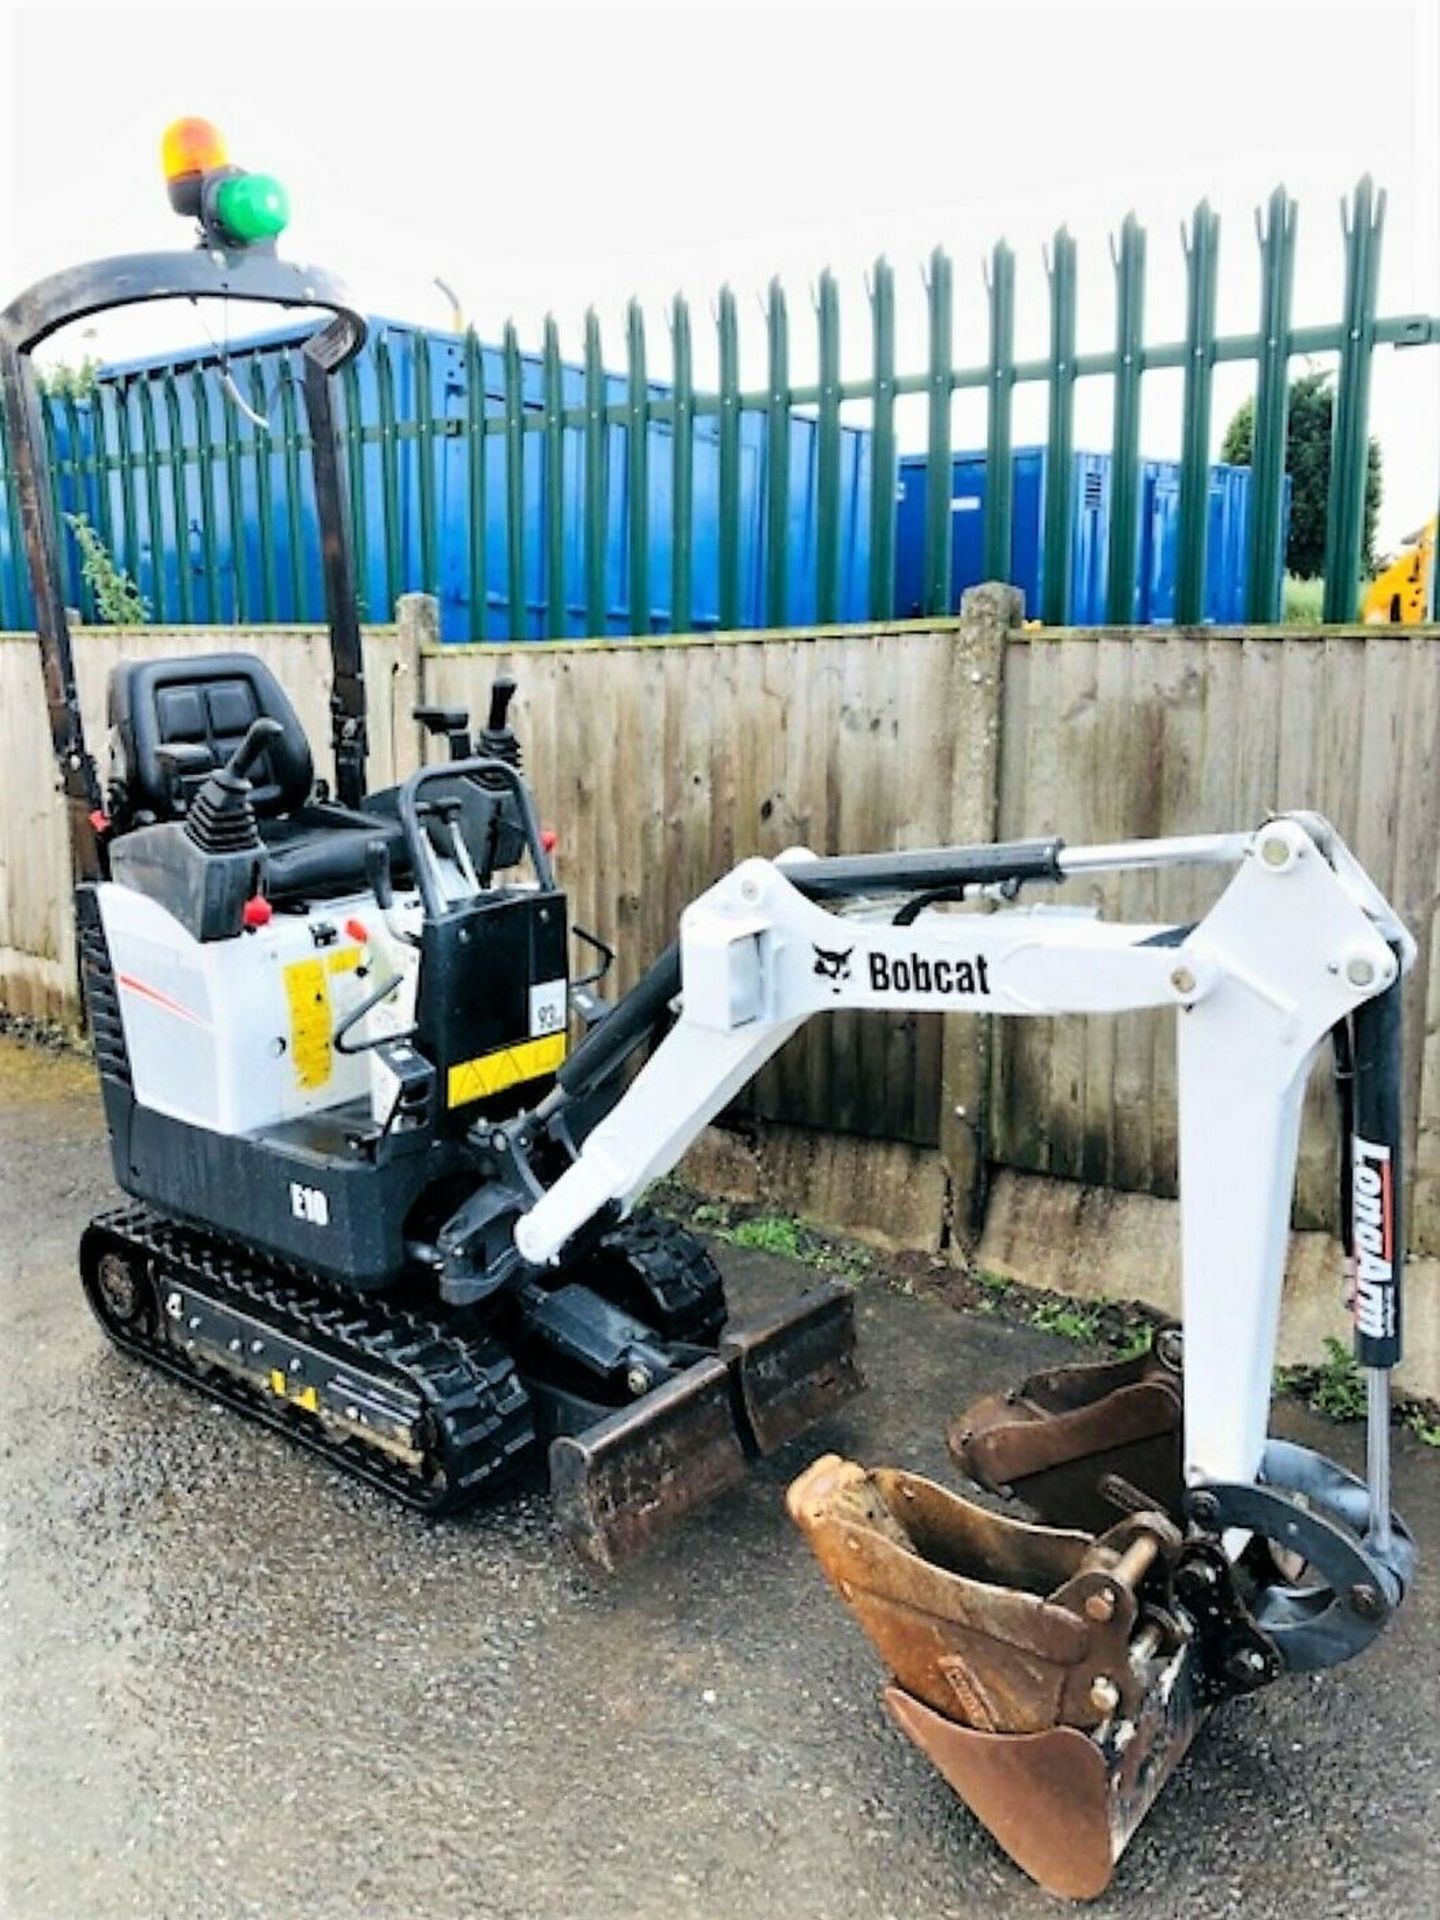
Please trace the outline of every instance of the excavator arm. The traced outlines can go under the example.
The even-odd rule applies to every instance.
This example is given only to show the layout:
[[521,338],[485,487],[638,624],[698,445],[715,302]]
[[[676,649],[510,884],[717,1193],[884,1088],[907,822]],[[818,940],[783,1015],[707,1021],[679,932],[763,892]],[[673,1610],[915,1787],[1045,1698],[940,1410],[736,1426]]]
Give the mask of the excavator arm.
[[[1095,1893],[1214,1699],[1350,1657],[1376,1636],[1402,1598],[1414,1564],[1411,1538],[1389,1508],[1388,1379],[1400,1352],[1399,982],[1415,956],[1410,935],[1327,822],[1293,813],[1246,833],[1068,849],[1056,842],[831,861],[801,853],[746,861],[686,909],[673,953],[577,1054],[581,1080],[612,1070],[667,1001],[679,1001],[674,1025],[567,1169],[516,1224],[516,1248],[533,1267],[558,1262],[594,1219],[623,1215],[809,1017],[841,1009],[1035,1016],[1170,1007],[1176,1011],[1183,1325],[1143,1361],[1053,1371],[975,1409],[952,1428],[952,1452],[973,1478],[1026,1498],[1048,1526],[1001,1517],[915,1476],[821,1459],[791,1489],[790,1510],[890,1668],[889,1708],[1024,1867],[1058,1892]],[[1333,1036],[1348,1092],[1345,1211],[1360,1357],[1371,1394],[1367,1483],[1267,1432],[1303,1093],[1319,1048]],[[1026,882],[1199,864],[1230,871],[1215,906],[1192,926],[1116,923],[1064,908],[1013,904]],[[989,899],[995,912],[936,912],[959,899]],[[557,1119],[570,1096],[563,1084],[534,1118]]]
[[[558,1262],[570,1240],[607,1207],[626,1213],[807,1019],[839,1009],[1036,1016],[1171,1007],[1176,1010],[1186,1366],[1187,1479],[1253,1479],[1263,1452],[1303,1089],[1317,1049],[1336,1026],[1392,987],[1414,949],[1384,900],[1324,823],[1301,816],[1274,819],[1261,832],[1056,851],[1058,877],[1208,863],[1235,869],[1216,906],[1192,928],[1115,923],[1060,909],[1010,907],[991,913],[922,912],[906,925],[876,917],[872,890],[862,916],[828,910],[806,890],[832,863],[799,856],[744,862],[685,910],[679,938],[679,1012],[671,1031],[565,1172],[517,1223],[516,1246],[531,1265]],[[867,884],[883,885],[885,868],[877,858]]]

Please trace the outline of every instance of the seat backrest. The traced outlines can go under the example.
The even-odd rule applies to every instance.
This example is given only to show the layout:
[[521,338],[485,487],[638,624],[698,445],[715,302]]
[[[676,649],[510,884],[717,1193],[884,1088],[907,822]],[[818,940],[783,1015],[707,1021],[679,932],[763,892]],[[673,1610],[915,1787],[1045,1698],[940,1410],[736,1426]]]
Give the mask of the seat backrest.
[[187,797],[212,768],[225,763],[257,717],[275,719],[284,731],[270,742],[252,771],[254,809],[261,818],[287,814],[307,802],[314,784],[313,763],[309,744],[290,700],[266,664],[248,653],[222,653],[160,660],[123,661],[112,670],[109,685],[109,714],[118,760],[114,773],[124,786],[129,810],[164,820],[175,816],[175,780],[157,752],[162,746],[181,745],[205,749],[210,763],[186,774],[180,785]]

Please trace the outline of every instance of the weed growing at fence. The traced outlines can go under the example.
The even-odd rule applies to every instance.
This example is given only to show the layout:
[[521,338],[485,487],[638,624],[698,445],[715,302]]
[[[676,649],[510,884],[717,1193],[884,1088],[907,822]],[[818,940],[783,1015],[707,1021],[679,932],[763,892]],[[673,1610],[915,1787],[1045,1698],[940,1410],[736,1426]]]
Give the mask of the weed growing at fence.
[[82,578],[93,595],[96,610],[101,624],[117,626],[142,626],[149,618],[150,606],[129,574],[121,567],[84,514],[66,514],[65,518],[80,549]]
[[792,1215],[757,1212],[726,1202],[702,1200],[677,1181],[662,1182],[649,1196],[650,1204],[726,1243],[796,1261],[815,1270],[860,1282],[874,1267],[874,1256],[858,1243],[823,1232]]
[[1336,1420],[1346,1421],[1363,1418],[1366,1410],[1366,1390],[1363,1376],[1346,1346],[1331,1335],[1324,1343],[1325,1358],[1319,1363],[1278,1368],[1275,1382],[1281,1390],[1295,1394],[1317,1410]]
[[[1348,1347],[1333,1335],[1325,1340],[1325,1358],[1317,1364],[1300,1364],[1276,1369],[1276,1389],[1299,1398],[1315,1410],[1339,1422],[1353,1422],[1365,1418],[1367,1407],[1365,1378]],[[1400,1399],[1394,1407],[1394,1420],[1427,1446],[1440,1450],[1440,1408],[1433,1402],[1413,1396]]]

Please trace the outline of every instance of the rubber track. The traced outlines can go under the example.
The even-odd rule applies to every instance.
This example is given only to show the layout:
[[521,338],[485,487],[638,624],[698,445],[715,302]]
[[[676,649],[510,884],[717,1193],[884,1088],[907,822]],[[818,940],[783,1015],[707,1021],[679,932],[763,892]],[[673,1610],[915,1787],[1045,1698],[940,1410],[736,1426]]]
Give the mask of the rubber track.
[[[709,1346],[716,1341],[726,1318],[727,1308],[722,1278],[704,1243],[680,1224],[641,1209],[603,1238],[599,1252],[619,1256],[633,1272],[644,1275],[643,1285],[648,1296],[645,1306],[636,1301],[635,1309],[665,1337]],[[602,1275],[593,1278],[598,1292],[609,1293]],[[582,1267],[573,1277],[583,1281],[589,1279]]]
[[[529,1395],[504,1349],[483,1335],[458,1336],[432,1321],[396,1307],[377,1296],[326,1288],[304,1271],[177,1223],[138,1205],[97,1216],[82,1242],[82,1280],[91,1307],[114,1344],[280,1431],[416,1510],[433,1515],[465,1508],[536,1442]],[[310,1415],[218,1370],[201,1374],[172,1344],[146,1331],[119,1327],[109,1318],[95,1288],[93,1270],[108,1243],[130,1249],[153,1276],[158,1317],[159,1291],[168,1277],[270,1324],[278,1336],[320,1341],[358,1374],[403,1387],[419,1397],[426,1409],[427,1457],[417,1468],[363,1442],[334,1435]]]

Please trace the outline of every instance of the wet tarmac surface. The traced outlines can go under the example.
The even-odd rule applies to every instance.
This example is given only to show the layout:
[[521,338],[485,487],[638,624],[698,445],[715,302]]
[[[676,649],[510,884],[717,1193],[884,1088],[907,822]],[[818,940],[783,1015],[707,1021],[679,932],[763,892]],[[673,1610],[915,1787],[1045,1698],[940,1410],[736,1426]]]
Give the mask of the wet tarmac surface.
[[[0,1041],[0,1315],[3,1319],[4,1592],[0,1596],[1,1910],[8,1920],[453,1920],[957,1920],[963,1915],[1052,1916],[1066,1909],[1022,1879],[878,1708],[878,1668],[780,1507],[786,1481],[823,1447],[948,1475],[941,1436],[947,1415],[976,1393],[1076,1350],[1064,1341],[864,1284],[860,1322],[872,1391],[606,1585],[580,1571],[554,1533],[542,1493],[523,1489],[464,1521],[427,1525],[288,1444],[108,1350],[82,1303],[73,1252],[84,1221],[112,1197],[99,1111],[88,1064]],[[1112,1916],[1431,1916],[1440,1910],[1440,1589],[1431,1570],[1440,1533],[1440,1458],[1397,1435],[1396,1497],[1422,1542],[1421,1584],[1389,1633],[1362,1661],[1217,1712],[1123,1861],[1099,1912]],[[766,1256],[719,1249],[740,1307],[771,1299],[806,1276]],[[1284,1429],[1358,1466],[1361,1435],[1286,1408]]]

